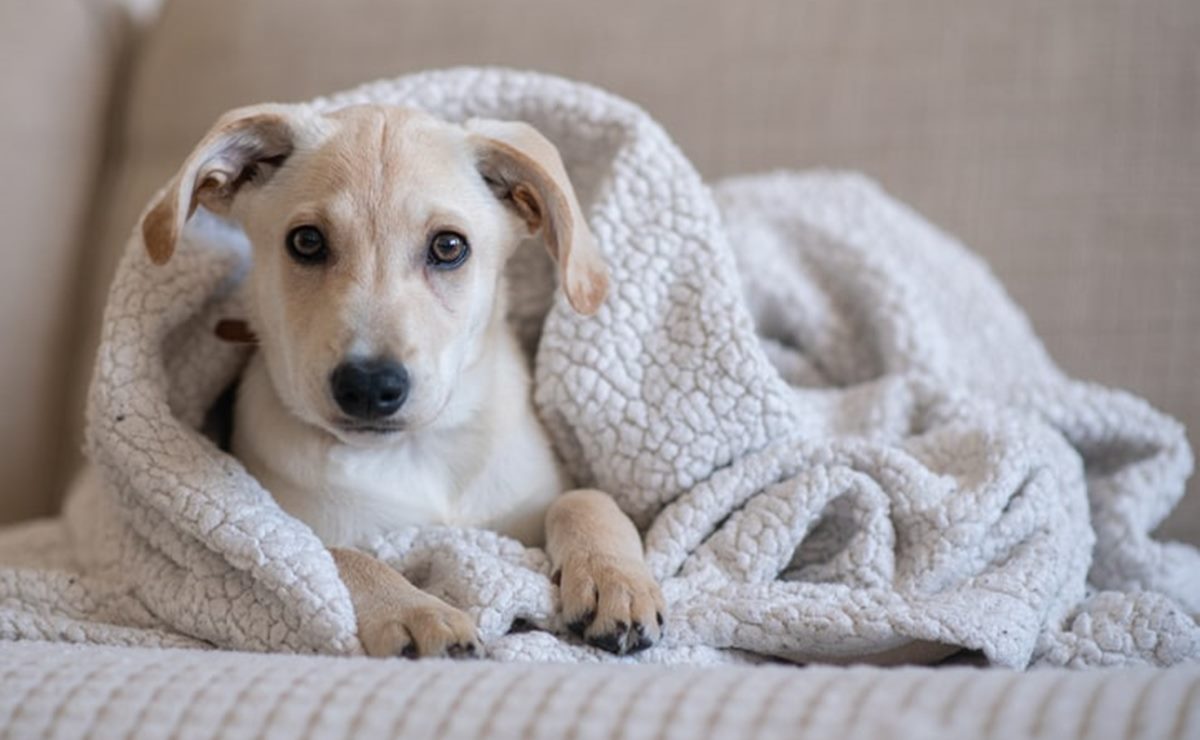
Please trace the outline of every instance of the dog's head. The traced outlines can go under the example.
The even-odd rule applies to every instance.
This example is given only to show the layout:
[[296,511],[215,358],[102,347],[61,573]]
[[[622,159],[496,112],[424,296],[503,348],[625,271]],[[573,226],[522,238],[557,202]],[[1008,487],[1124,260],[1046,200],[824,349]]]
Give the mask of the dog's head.
[[221,118],[190,155],[160,200],[145,213],[141,226],[147,251],[156,264],[169,261],[185,222],[199,205],[240,224],[253,246],[250,321],[279,397],[293,414],[346,440],[431,425],[447,404],[464,369],[479,358],[502,324],[500,290],[504,263],[523,237],[539,231],[558,265],[561,286],[574,310],[587,315],[596,311],[607,295],[607,270],[587,226],[556,148],[533,128],[523,123],[476,120],[457,126],[411,109],[360,105],[324,115],[299,106],[270,105],[235,110]]

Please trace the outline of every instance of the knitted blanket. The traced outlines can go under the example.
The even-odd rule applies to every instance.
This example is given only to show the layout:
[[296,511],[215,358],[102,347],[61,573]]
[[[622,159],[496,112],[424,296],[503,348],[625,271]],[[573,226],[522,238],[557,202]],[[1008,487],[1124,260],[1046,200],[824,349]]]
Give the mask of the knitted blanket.
[[[1128,394],[1070,380],[1053,365],[1023,316],[978,259],[861,176],[775,173],[706,185],[660,127],[636,106],[588,86],[540,75],[492,69],[460,69],[387,80],[311,103],[322,110],[368,101],[420,107],[453,121],[475,116],[530,121],[558,145],[610,269],[613,291],[597,317],[580,317],[553,290],[553,277],[537,250],[524,250],[511,266],[512,320],[533,355],[535,404],[575,482],[609,491],[645,532],[647,559],[665,589],[669,621],[664,643],[627,661],[844,660],[893,654],[914,643],[962,647],[1002,666],[1170,663],[1200,658],[1200,552],[1149,536],[1182,495],[1193,461],[1181,426]],[[216,321],[237,316],[249,249],[241,231],[199,211],[168,266],[152,266],[135,231],[112,288],[89,404],[87,450],[94,467],[79,482],[62,517],[0,534],[0,637],[336,654],[359,652],[352,607],[331,558],[309,528],[285,514],[242,466],[199,431],[206,413],[243,366],[247,351],[214,338]],[[502,660],[616,660],[571,639],[559,621],[546,555],[493,533],[437,527],[398,530],[361,546],[476,618],[490,657]]]

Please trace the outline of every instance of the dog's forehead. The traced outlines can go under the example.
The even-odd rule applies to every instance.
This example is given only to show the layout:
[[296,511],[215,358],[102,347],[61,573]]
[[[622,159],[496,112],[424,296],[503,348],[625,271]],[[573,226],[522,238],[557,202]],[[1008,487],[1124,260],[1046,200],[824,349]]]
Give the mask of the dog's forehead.
[[347,180],[346,185],[360,183],[369,172],[391,180],[401,175],[415,175],[426,169],[444,169],[468,157],[462,129],[416,109],[377,105],[360,105],[344,108],[326,115],[335,125],[317,150],[325,166],[330,167],[329,174]]
[[314,128],[320,133],[307,146],[281,181],[286,198],[311,210],[365,222],[382,234],[394,222],[400,225],[425,218],[432,212],[487,201],[492,197],[477,172],[465,129],[418,110],[378,105],[361,105],[326,113]]
[[314,134],[269,189],[282,225],[317,221],[343,244],[381,245],[408,242],[432,228],[486,229],[503,209],[481,177],[465,129],[417,110],[375,105],[342,109],[313,120]]
[[341,130],[354,135],[377,133],[384,129],[415,132],[423,130],[451,128],[451,125],[422,110],[404,107],[373,104],[363,104],[341,108],[325,114],[325,117],[338,123]]

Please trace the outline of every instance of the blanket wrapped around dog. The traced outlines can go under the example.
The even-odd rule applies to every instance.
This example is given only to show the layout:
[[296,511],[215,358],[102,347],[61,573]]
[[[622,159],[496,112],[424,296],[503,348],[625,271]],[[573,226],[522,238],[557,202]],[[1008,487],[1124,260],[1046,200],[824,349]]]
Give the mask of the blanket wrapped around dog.
[[[512,319],[533,355],[535,405],[576,482],[608,491],[645,531],[647,558],[668,600],[669,622],[664,644],[626,660],[664,661],[893,659],[925,643],[973,649],[1000,666],[1168,663],[1200,658],[1200,553],[1188,546],[1155,542],[1149,534],[1180,499],[1193,462],[1182,427],[1131,395],[1069,380],[1053,365],[1022,315],[978,259],[860,176],[829,173],[756,175],[707,187],[660,127],[635,105],[587,86],[540,75],[492,69],[457,69],[380,82],[311,103],[324,110],[367,101],[420,107],[452,121],[478,117],[527,120],[557,143],[611,270],[612,293],[597,317],[580,317],[554,293],[552,272],[538,250],[524,249],[511,265]],[[87,449],[95,468],[80,481],[61,520],[28,525],[0,535],[0,637],[331,653],[359,651],[352,607],[331,558],[307,526],[284,514],[242,466],[198,431],[207,411],[242,368],[247,351],[213,337],[216,322],[239,315],[239,286],[250,252],[240,231],[200,211],[170,265],[152,266],[136,231],[112,288],[90,400]],[[558,619],[546,555],[487,531],[412,527],[360,545],[476,618],[491,658],[506,660],[599,660],[611,657],[571,640]]]

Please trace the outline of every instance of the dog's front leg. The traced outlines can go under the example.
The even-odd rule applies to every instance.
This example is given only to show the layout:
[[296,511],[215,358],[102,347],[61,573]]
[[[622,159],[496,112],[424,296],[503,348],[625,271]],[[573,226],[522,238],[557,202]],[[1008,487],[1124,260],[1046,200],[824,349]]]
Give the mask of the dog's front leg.
[[339,548],[330,548],[340,576],[347,587],[356,613],[359,637],[367,654],[374,657],[402,656],[407,657],[460,657],[477,655],[481,653],[474,623],[468,615],[414,586],[399,572],[374,558],[357,551]]
[[619,654],[633,653],[649,647],[660,639],[663,625],[664,601],[659,586],[645,564],[641,539],[635,527],[607,494],[594,490],[575,490],[558,497],[546,514],[547,550],[559,581],[563,615],[570,629],[592,645]]

